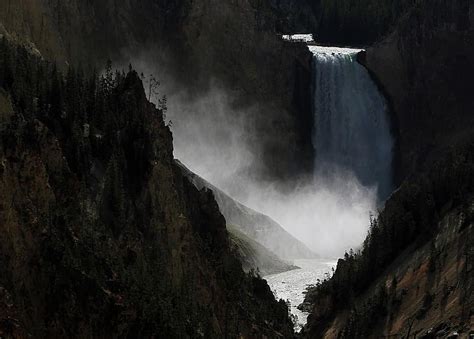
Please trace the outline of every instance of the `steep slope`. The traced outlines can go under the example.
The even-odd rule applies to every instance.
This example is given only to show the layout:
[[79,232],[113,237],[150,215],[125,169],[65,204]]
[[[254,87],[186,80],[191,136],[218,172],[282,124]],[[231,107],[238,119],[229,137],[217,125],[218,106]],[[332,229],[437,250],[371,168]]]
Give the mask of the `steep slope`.
[[255,271],[264,276],[293,270],[298,268],[298,267],[285,262],[256,241],[250,238],[243,233],[236,227],[229,225],[227,226],[231,243],[231,248],[239,259],[245,272]]
[[411,11],[403,17],[392,34],[378,44],[368,49],[366,55],[360,59],[376,77],[391,101],[398,131],[399,149],[399,178],[405,177],[441,156],[446,149],[452,145],[463,141],[470,137],[474,128],[474,116],[472,112],[474,105],[474,100],[470,90],[474,72],[474,15],[474,5],[472,1],[456,0],[447,2],[435,0],[436,1],[419,1]]
[[316,255],[310,250],[303,243],[292,236],[277,223],[269,217],[253,210],[247,207],[228,196],[228,195],[189,170],[184,165],[177,161],[185,176],[199,189],[207,188],[213,191],[220,210],[226,219],[228,224],[233,226],[248,237],[255,240],[274,253],[281,258],[286,259],[293,259],[314,258]]
[[[406,337],[415,336],[437,338],[444,338],[454,333],[458,333],[463,337],[467,337],[474,330],[474,324],[471,313],[474,306],[472,267],[473,251],[472,241],[474,234],[473,215],[474,205],[471,203],[464,207],[451,209],[445,215],[438,226],[440,231],[433,241],[415,250],[410,249],[401,254],[400,258],[368,288],[367,292],[355,298],[353,308],[339,313],[325,330],[324,337],[329,338],[339,337],[350,338]],[[328,309],[317,303],[319,317]]]
[[472,274],[474,215],[473,195],[474,191],[474,139],[462,147],[452,150],[445,159],[436,162],[428,172],[410,178],[390,197],[377,219],[373,220],[368,236],[360,252],[347,254],[344,259],[340,259],[333,277],[310,289],[304,302],[312,311],[304,333],[306,337],[378,338],[384,336],[406,337],[424,334],[435,329],[445,334],[449,331],[468,332],[474,328],[472,313],[474,305],[474,283]]
[[240,263],[231,253],[225,222],[210,191],[199,191],[183,176],[173,160],[171,132],[164,124],[162,113],[146,100],[141,80],[134,71],[113,74],[108,67],[103,77],[85,77],[81,72],[70,69],[64,77],[55,67],[29,55],[28,51],[13,46],[3,38],[0,45],[0,103],[0,333],[2,337],[110,337],[215,338],[292,337],[292,326],[284,302],[277,303],[265,281],[243,273]]

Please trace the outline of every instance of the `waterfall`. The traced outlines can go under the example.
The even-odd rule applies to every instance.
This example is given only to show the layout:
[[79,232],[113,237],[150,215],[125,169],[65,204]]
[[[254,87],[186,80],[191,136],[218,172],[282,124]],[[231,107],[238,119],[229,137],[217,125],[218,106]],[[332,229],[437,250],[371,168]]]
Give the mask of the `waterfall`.
[[316,176],[330,176],[341,173],[352,173],[364,186],[377,187],[379,199],[385,199],[392,189],[392,157],[393,139],[391,134],[386,102],[365,68],[356,61],[356,55],[360,50],[341,48],[314,46],[309,46],[313,54],[313,100],[314,123],[313,142],[315,152]]

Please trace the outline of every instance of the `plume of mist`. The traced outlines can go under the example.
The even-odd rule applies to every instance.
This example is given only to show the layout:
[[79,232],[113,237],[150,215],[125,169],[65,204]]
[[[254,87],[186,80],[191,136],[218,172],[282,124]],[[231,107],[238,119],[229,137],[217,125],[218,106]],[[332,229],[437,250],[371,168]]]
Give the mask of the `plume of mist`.
[[273,218],[289,232],[304,243],[316,253],[327,257],[342,256],[346,250],[359,248],[367,233],[370,212],[376,209],[376,188],[368,188],[361,185],[352,173],[336,169],[328,171],[332,174],[316,174],[314,178],[303,178],[295,181],[292,188],[288,190],[287,183],[256,178],[253,174],[261,165],[262,151],[258,144],[258,140],[254,140],[252,118],[258,107],[236,110],[232,104],[232,98],[225,90],[214,87],[208,93],[190,101],[185,93],[174,92],[169,95],[168,119],[170,119],[174,138],[175,156],[193,171],[242,203]]
[[[364,187],[352,173],[336,168],[319,172],[311,178],[296,178],[289,189],[288,182],[280,182],[256,175],[262,167],[264,149],[256,136],[256,117],[262,107],[251,105],[243,108],[235,103],[242,99],[238,92],[233,92],[211,80],[206,87],[193,92],[186,87],[173,80],[173,75],[166,71],[166,67],[160,68],[156,65],[166,65],[166,55],[160,57],[160,62],[150,59],[150,54],[145,53],[134,58],[133,64],[135,68],[147,75],[153,73],[161,82],[160,95],[166,94],[168,98],[168,108],[166,119],[173,133],[175,157],[191,170],[238,201],[273,218],[290,233],[305,244],[316,253],[328,257],[342,256],[346,250],[359,248],[365,238],[370,222],[370,214],[377,209],[377,187]],[[270,126],[267,133],[272,133]]]
[[258,146],[252,143],[252,107],[244,113],[231,111],[229,97],[221,90],[214,88],[206,94],[191,101],[184,97],[185,93],[170,95],[167,119],[169,119],[174,138],[175,157],[191,167],[194,172],[233,196],[244,190],[245,178],[250,177],[258,161]]

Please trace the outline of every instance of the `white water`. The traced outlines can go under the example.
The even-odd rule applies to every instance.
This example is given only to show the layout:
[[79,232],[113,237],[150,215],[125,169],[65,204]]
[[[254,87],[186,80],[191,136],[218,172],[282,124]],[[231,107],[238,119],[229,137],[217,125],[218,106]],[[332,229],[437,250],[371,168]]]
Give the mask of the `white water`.
[[289,302],[291,307],[291,313],[297,317],[297,321],[295,325],[295,330],[298,331],[306,324],[308,313],[302,311],[297,308],[304,300],[304,295],[303,293],[309,285],[317,284],[316,283],[318,279],[323,280],[327,274],[330,274],[331,270],[336,265],[336,261],[329,259],[315,259],[311,260],[306,259],[302,260],[295,260],[294,264],[302,269],[285,272],[264,277],[267,281],[274,294],[277,299],[282,299]]
[[314,71],[313,87],[314,113],[315,121],[313,137],[313,142],[315,150],[316,175],[326,177],[337,171],[348,171],[353,173],[363,186],[378,187],[378,197],[384,199],[390,193],[392,186],[392,157],[393,139],[391,134],[386,102],[366,69],[356,61],[356,55],[360,50],[354,49],[316,46],[309,46],[314,55],[313,61]]

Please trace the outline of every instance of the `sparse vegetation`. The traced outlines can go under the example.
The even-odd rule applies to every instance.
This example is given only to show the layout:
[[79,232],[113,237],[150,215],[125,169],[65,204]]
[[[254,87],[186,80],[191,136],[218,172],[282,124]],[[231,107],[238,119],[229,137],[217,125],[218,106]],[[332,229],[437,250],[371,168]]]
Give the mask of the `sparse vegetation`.
[[[356,332],[362,335],[368,320],[372,321],[383,314],[382,310],[387,293],[377,293],[377,302],[373,300],[361,308],[354,308],[354,296],[360,296],[402,252],[410,246],[418,248],[430,241],[436,232],[442,211],[448,206],[462,205],[474,191],[474,141],[448,153],[444,159],[437,162],[433,165],[431,170],[407,180],[391,197],[378,217],[371,220],[370,231],[360,251],[347,253],[344,259],[340,259],[333,276],[321,282],[309,289],[306,298],[306,302],[314,303],[318,300],[325,300],[329,298],[333,306],[332,310],[334,314],[338,311],[347,309],[352,310],[350,320],[346,329],[347,333],[355,333],[355,328],[363,332]],[[428,267],[435,272],[438,254],[433,244]],[[427,296],[425,306],[427,308],[430,300]]]

